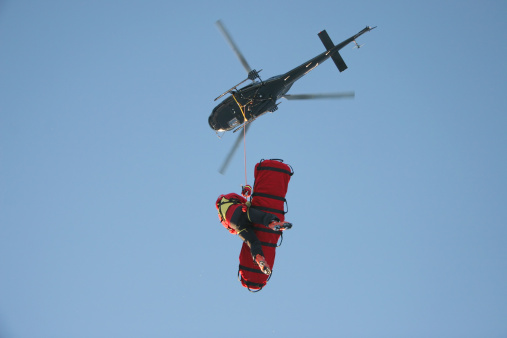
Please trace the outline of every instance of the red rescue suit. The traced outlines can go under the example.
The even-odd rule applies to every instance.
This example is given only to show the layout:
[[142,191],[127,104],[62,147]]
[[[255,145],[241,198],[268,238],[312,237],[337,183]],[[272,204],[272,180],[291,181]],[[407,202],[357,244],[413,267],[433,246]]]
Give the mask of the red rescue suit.
[[231,234],[237,234],[249,248],[253,260],[255,260],[256,255],[264,256],[262,245],[254,231],[253,223],[259,224],[266,227],[273,221],[280,221],[275,215],[258,210],[249,208],[249,202],[243,197],[234,193],[230,193],[226,195],[220,195],[216,202],[216,207],[218,211],[218,215],[221,222],[228,230]]
[[233,234],[237,234],[235,229],[231,228],[230,223],[231,218],[234,213],[238,207],[242,208],[242,211],[247,211],[247,201],[244,197],[234,193],[230,193],[228,194],[219,196],[216,202],[216,207],[218,211],[218,215],[220,220],[222,224],[229,232]]

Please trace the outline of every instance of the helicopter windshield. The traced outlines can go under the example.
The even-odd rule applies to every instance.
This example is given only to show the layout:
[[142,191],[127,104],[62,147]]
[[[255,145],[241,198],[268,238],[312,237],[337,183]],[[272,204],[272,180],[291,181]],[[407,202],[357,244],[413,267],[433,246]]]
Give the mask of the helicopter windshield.
[[240,124],[238,119],[235,117],[227,123],[230,125],[228,126],[232,127],[236,126]]
[[278,76],[274,76],[268,79],[267,81],[271,80],[275,80],[280,78],[283,76],[281,75],[276,75]]
[[240,89],[241,90],[243,90],[253,86],[260,83],[259,81],[256,81],[252,82],[252,83],[245,86]]

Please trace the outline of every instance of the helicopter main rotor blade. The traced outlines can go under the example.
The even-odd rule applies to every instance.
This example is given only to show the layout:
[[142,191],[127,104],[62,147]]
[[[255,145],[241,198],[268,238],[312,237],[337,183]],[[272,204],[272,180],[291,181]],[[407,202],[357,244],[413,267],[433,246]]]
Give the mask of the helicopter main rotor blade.
[[341,93],[337,93],[317,94],[300,94],[292,95],[288,94],[283,96],[285,99],[290,100],[297,100],[318,99],[335,99],[348,98],[352,98],[356,95],[355,94],[354,92],[345,92]]
[[[243,137],[243,133],[240,133],[236,139],[231,149],[218,172],[223,175],[225,172],[229,164]],[[248,124],[244,126],[245,130],[245,134],[247,132],[249,128],[249,124]]]
[[219,20],[215,23],[227,41],[230,46],[233,50],[240,61],[247,72],[248,73],[250,73],[252,69],[250,67],[243,55],[240,51],[230,35],[223,24],[222,24],[221,20]]

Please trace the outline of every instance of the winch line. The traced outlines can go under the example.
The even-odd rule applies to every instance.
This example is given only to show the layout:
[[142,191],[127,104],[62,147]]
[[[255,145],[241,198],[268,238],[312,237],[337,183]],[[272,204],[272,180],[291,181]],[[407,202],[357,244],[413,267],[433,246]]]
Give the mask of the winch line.
[[244,112],[243,107],[238,101],[233,92],[232,96],[240,109],[241,112],[244,118],[243,132],[244,140],[243,139],[244,147],[244,158],[245,178],[245,186],[248,185],[247,176],[247,170],[246,151],[246,126],[247,126],[246,122],[248,121]]

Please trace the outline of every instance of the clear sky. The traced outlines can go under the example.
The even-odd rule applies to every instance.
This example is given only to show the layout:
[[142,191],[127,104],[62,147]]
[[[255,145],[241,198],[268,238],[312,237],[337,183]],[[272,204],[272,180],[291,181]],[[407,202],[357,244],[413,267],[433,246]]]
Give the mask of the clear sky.
[[[16,1],[0,0],[0,338],[163,337],[507,337],[507,65],[506,1],[262,1]],[[271,280],[262,292],[251,294],[236,280],[241,241],[221,227],[213,204],[220,193],[238,192],[245,179],[242,151],[236,154],[225,176],[217,172],[236,135],[226,134],[220,141],[207,123],[216,96],[245,78],[245,72],[214,23],[222,18],[252,68],[261,69],[263,78],[281,74],[324,51],[317,33],[325,28],[336,44],[370,25],[379,27],[359,38],[361,50],[346,47],[341,54],[350,68],[340,74],[330,59],[295,84],[290,94],[355,90],[354,100],[283,101],[277,112],[258,118],[247,135],[247,177],[252,185],[254,164],[264,158],[282,158],[296,171],[289,185],[287,219],[295,224],[278,250]]]

